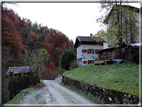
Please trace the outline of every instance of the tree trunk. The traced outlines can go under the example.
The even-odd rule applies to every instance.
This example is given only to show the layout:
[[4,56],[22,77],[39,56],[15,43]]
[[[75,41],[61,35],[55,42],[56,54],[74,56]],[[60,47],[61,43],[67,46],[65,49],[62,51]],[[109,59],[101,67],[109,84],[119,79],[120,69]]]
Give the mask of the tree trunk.
[[122,53],[122,39],[123,38],[119,39],[119,58],[122,59],[123,58]]

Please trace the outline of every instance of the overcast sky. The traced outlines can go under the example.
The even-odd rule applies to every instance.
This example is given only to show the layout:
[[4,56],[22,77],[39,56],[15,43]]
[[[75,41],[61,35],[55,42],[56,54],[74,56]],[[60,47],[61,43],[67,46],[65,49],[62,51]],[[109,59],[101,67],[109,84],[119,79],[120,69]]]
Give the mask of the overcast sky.
[[[48,28],[52,28],[62,32],[75,42],[76,35],[77,36],[89,36],[91,32],[93,35],[97,33],[101,28],[100,29],[99,24],[96,23],[97,16],[98,18],[101,14],[99,11],[98,5],[99,6],[101,5],[98,3],[19,3],[17,4],[19,5],[15,6],[6,5],[11,8],[22,18],[24,18],[23,17],[31,20],[33,24],[35,21],[39,24],[42,24],[42,26],[47,26]],[[133,4],[131,6],[140,7],[140,5],[139,3],[135,4],[137,3]]]

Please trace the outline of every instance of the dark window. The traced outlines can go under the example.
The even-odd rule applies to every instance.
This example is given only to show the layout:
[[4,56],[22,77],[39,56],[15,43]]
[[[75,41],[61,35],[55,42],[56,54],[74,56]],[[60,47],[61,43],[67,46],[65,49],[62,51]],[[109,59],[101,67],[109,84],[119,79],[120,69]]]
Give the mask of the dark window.
[[84,61],[84,64],[88,63],[86,62],[88,61]]

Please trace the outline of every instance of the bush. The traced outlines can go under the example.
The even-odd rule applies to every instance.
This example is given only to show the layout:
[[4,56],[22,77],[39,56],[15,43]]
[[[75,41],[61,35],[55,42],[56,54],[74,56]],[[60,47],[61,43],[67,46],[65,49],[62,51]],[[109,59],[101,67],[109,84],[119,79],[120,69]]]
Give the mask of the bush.
[[60,67],[59,69],[59,73],[62,74],[65,70],[65,68]]
[[63,68],[65,68],[65,70],[69,70],[70,64],[74,59],[75,61],[75,55],[74,50],[70,48],[68,51],[68,49],[64,50],[64,51],[61,55],[60,62],[60,66]]
[[74,69],[79,67],[79,63],[78,63],[75,61],[74,61],[70,63],[70,70]]

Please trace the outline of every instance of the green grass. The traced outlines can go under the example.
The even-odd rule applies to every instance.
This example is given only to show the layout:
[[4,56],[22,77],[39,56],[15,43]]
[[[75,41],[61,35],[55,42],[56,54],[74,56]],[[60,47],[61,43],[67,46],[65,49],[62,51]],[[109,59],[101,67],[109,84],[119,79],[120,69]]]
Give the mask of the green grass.
[[19,93],[11,100],[6,103],[7,104],[19,104],[17,103],[21,100],[24,93],[27,93],[31,91],[34,91],[36,89],[29,87],[31,88],[27,88],[23,90]]
[[139,66],[138,64],[123,62],[125,63],[120,64],[116,64],[102,65],[97,65],[91,64],[74,69],[70,71],[64,73],[63,75],[65,76],[79,81],[97,85],[108,89],[111,89],[123,92],[129,93],[133,95],[139,96]]
[[60,85],[72,91],[73,91],[83,97],[96,104],[102,104],[101,101],[97,101],[93,99],[91,98],[93,97],[89,96],[82,92],[78,90],[73,88],[73,87],[66,85],[62,84],[64,83],[59,83]]
[[61,77],[63,75],[60,74],[56,77]]
[[42,79],[41,81],[40,79],[40,84],[44,84]]

